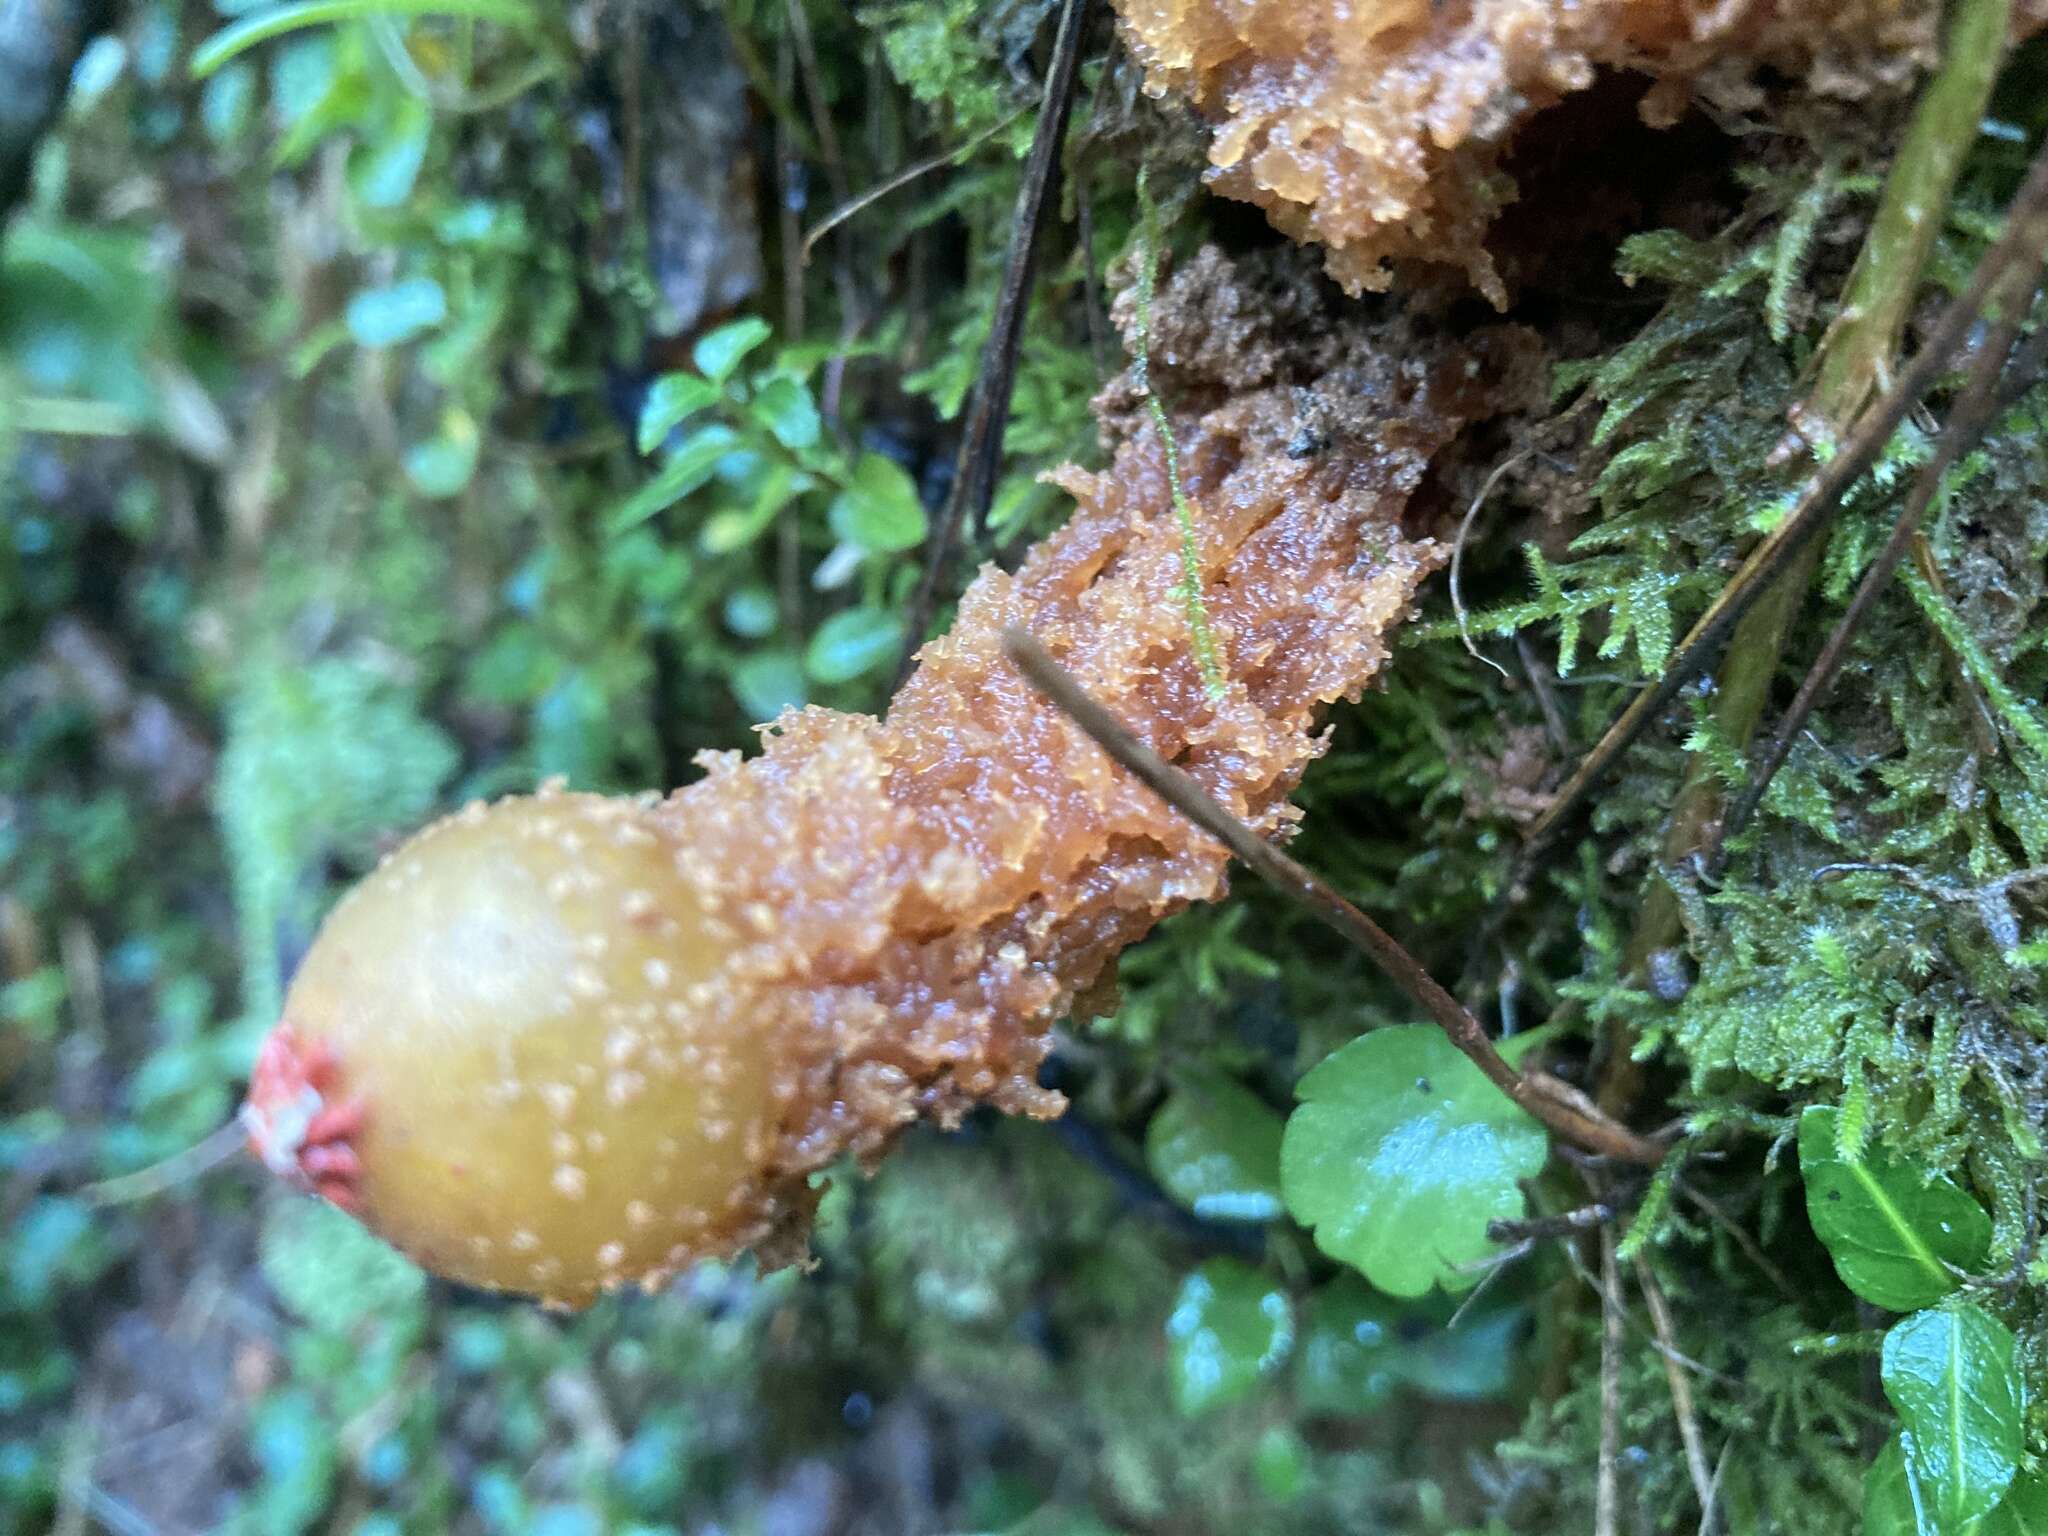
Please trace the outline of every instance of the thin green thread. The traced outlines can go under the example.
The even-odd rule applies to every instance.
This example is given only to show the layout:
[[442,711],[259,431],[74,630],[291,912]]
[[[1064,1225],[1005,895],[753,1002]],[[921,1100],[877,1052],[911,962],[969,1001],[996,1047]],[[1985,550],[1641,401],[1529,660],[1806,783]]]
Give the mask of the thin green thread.
[[1210,697],[1221,697],[1225,690],[1225,681],[1202,595],[1202,553],[1192,505],[1184,491],[1180,475],[1178,447],[1163,405],[1151,385],[1149,366],[1149,338],[1157,256],[1157,208],[1148,191],[1147,169],[1141,166],[1136,183],[1142,216],[1137,234],[1140,252],[1136,283],[1137,317],[1134,377],[1163,446],[1170,497],[1179,527],[1182,576],[1174,591],[1183,603],[1192,648],[1200,675]]

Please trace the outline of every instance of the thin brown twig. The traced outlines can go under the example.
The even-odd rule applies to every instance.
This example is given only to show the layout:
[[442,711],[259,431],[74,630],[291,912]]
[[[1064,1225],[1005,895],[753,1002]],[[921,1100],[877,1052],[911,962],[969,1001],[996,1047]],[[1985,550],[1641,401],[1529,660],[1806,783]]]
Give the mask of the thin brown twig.
[[[1811,667],[1777,729],[1761,753],[1744,788],[1701,850],[1706,865],[1715,866],[1725,842],[1737,834],[1753,813],[1819,701],[1836,679],[1854,634],[1891,579],[1950,470],[1980,438],[1994,414],[1996,388],[2025,311],[2024,304],[2012,303],[2006,316],[1996,323],[1980,348],[1931,457],[1920,470],[1888,538]],[[2039,253],[2031,266],[2023,262],[2010,269],[2015,281],[2004,285],[2004,298],[2014,300],[2034,287],[2044,262]],[[2039,219],[2037,252],[2048,252],[2048,208]]]
[[818,241],[833,229],[881,199],[937,169],[966,156],[1015,121],[1028,108],[1020,107],[958,146],[930,156],[887,178],[877,185],[841,204],[804,235],[799,247],[800,261],[807,264]]
[[1826,526],[1846,493],[1873,464],[1905,416],[1940,379],[1982,315],[1991,292],[2016,262],[2038,256],[2038,223],[2048,210],[2048,146],[2043,146],[2011,205],[2005,231],[1981,260],[1966,291],[1945,310],[1916,356],[1897,376],[1891,388],[1863,412],[1837,450],[1802,486],[1791,510],[1757,546],[1681,642],[1661,677],[1638,692],[1533,824],[1509,888],[1511,901],[1524,895],[1563,830],[1585,807],[1591,792],[1652,721],[1707,664],[1740,619],[1800,550]]
[[958,452],[954,484],[928,541],[924,570],[908,612],[895,681],[900,684],[925,636],[962,525],[970,519],[978,533],[984,530],[993,495],[1032,286],[1033,257],[1049,212],[1056,206],[1061,170],[1061,152],[1076,93],[1082,42],[1095,0],[1063,0],[1052,56],[1032,145],[1026,160],[1010,231],[1010,247],[991,329],[981,354],[978,379]]
[[1678,1191],[1697,1205],[1718,1225],[1722,1228],[1774,1286],[1787,1298],[1797,1299],[1797,1293],[1783,1271],[1772,1261],[1753,1237],[1724,1210],[1719,1203],[1681,1179],[1677,1183]]
[[1709,1470],[1690,1383],[1676,1361],[1677,1350],[1675,1329],[1668,1301],[1649,1263],[1638,1255],[1634,1264],[1637,1280],[1651,1316],[1653,1326],[1663,1347],[1660,1354],[1689,1471],[1704,1519],[1713,1505],[1713,1477]]
[[1004,633],[1006,652],[1027,680],[1072,719],[1109,756],[1255,872],[1362,951],[1440,1027],[1455,1046],[1512,1100],[1567,1142],[1590,1152],[1649,1167],[1662,1161],[1666,1148],[1603,1116],[1566,1085],[1540,1072],[1522,1073],[1504,1059],[1477,1019],[1437,982],[1406,949],[1322,879],[1273,846],[1217,802],[1198,782],[1145,745],[1059,665],[1038,641],[1018,627]]
[[1486,1233],[1489,1240],[1498,1243],[1511,1243],[1550,1238],[1578,1237],[1587,1230],[1613,1221],[1618,1213],[1617,1206],[1604,1202],[1596,1202],[1557,1214],[1518,1220],[1495,1220],[1488,1223]]
[[1600,1228],[1602,1323],[1602,1342],[1600,1362],[1600,1419],[1595,1508],[1595,1536],[1618,1536],[1619,1524],[1618,1464],[1619,1446],[1619,1400],[1623,1320],[1617,1269],[1615,1237],[1610,1226]]

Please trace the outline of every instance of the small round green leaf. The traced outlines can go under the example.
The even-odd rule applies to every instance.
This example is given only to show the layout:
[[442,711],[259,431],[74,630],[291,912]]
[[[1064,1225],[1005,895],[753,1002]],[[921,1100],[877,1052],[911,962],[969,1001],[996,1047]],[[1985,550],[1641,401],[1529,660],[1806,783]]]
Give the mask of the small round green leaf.
[[849,682],[883,665],[896,653],[902,638],[902,620],[894,614],[864,606],[837,612],[820,625],[806,650],[805,668],[812,680],[827,685]]
[[693,349],[693,360],[700,372],[715,383],[723,383],[746,355],[767,339],[771,333],[770,325],[758,316],[747,316],[712,330],[699,339]]
[[1261,1380],[1277,1372],[1291,1351],[1295,1332],[1287,1293],[1254,1268],[1235,1260],[1220,1259],[1207,1262],[1186,1278],[1166,1325],[1171,1379],[1176,1406],[1182,1415],[1191,1417],[1247,1395]]
[[636,429],[636,446],[643,455],[653,453],[677,426],[692,414],[716,402],[721,397],[717,386],[699,375],[672,371],[660,376],[653,382],[643,403]]
[[1295,1378],[1298,1403],[1305,1412],[1354,1416],[1369,1413],[1387,1402],[1401,1382],[1394,1363],[1400,1347],[1396,1332],[1397,1306],[1348,1274],[1323,1287],[1312,1299],[1297,1361]]
[[740,588],[729,594],[723,605],[722,614],[725,625],[733,634],[749,639],[761,639],[772,633],[779,621],[780,616],[775,594],[765,586],[751,585]]
[[1496,1248],[1486,1235],[1488,1222],[1522,1215],[1526,1205],[1518,1181],[1534,1176],[1547,1160],[1548,1142],[1541,1125],[1506,1097],[1434,1027],[1408,1026],[1379,1029],[1344,1046],[1313,1069],[1296,1089],[1301,1102],[1286,1124],[1280,1161],[1287,1208],[1313,1232],[1322,1251],[1359,1269],[1376,1288],[1395,1296],[1418,1296],[1435,1286],[1459,1291],[1477,1280],[1469,1267]]
[[1160,1184],[1181,1204],[1204,1219],[1261,1222],[1274,1220],[1283,1213],[1279,1167],[1283,1121],[1265,1102],[1233,1080],[1212,1070],[1187,1073],[1147,1127],[1146,1150],[1148,1165]]
[[1957,1530],[1996,1507],[2016,1474],[2023,1445],[2024,1394],[2014,1337],[2003,1324],[1975,1304],[1960,1303],[1916,1313],[1893,1326],[1885,1336],[1881,1356],[1881,1377],[1885,1393],[1899,1414],[1907,1470],[1921,1494],[1921,1508],[1945,1530]]
[[1262,1492],[1276,1503],[1289,1503],[1301,1497],[1310,1487],[1312,1472],[1309,1448],[1298,1434],[1286,1425],[1276,1424],[1269,1427],[1261,1437],[1254,1454],[1253,1471]]
[[1873,1146],[1850,1158],[1840,1145],[1838,1109],[1812,1105],[1802,1113],[1799,1129],[1799,1156],[1810,1221],[1828,1251],[1844,1284],[1861,1298],[1901,1313],[1934,1304],[1959,1284],[1955,1270],[1973,1270],[1985,1263],[1992,1235],[1990,1217],[1972,1197],[1945,1176],[1929,1176]]
[[912,478],[898,463],[872,451],[860,457],[846,487],[828,509],[828,525],[841,540],[875,553],[897,552],[915,547],[926,535],[927,519]]
[[351,335],[361,347],[378,348],[400,344],[441,323],[447,316],[446,296],[439,282],[424,276],[361,292],[352,298],[346,309],[346,322]]
[[433,118],[427,104],[415,97],[402,97],[379,131],[356,146],[349,163],[350,184],[358,200],[366,207],[379,210],[398,208],[410,197],[428,152]]
[[821,418],[807,386],[800,379],[778,373],[762,382],[747,409],[753,418],[766,427],[784,447],[795,451],[815,445],[821,434]]
[[444,414],[440,434],[415,444],[406,452],[404,466],[408,480],[422,495],[438,500],[458,495],[472,480],[479,457],[480,435],[475,424],[466,412],[453,408]]
[[1354,1276],[1344,1275],[1326,1285],[1314,1298],[1297,1361],[1296,1384],[1299,1401],[1304,1410],[1356,1416],[1374,1410],[1400,1385],[1446,1400],[1480,1400],[1499,1396],[1508,1386],[1525,1312],[1520,1306],[1486,1309],[1457,1307],[1447,1297],[1402,1304],[1377,1293]]
[[773,720],[786,708],[800,707],[806,702],[805,681],[802,666],[794,655],[780,650],[760,653],[747,657],[733,671],[733,686],[736,697],[749,717],[758,721]]

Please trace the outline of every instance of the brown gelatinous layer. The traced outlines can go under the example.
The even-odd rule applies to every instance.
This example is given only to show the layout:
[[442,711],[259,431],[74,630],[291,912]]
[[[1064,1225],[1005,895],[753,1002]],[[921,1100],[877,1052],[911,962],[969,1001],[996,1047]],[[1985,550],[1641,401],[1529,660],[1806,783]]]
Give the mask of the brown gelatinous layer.
[[[1311,307],[1315,289],[1277,269],[1255,280],[1205,252],[1161,296],[1154,372],[1190,404],[1176,431],[1202,553],[1204,595],[1228,681],[1212,696],[1189,657],[1180,545],[1160,444],[1125,383],[1104,397],[1104,422],[1124,439],[1106,472],[1060,471],[1076,511],[1011,574],[985,568],[881,720],[816,708],[784,714],[756,757],[709,755],[704,778],[664,799],[546,792],[470,808],[411,839],[335,909],[299,970],[246,1113],[257,1149],[286,1176],[339,1202],[431,1268],[468,1282],[571,1302],[747,1247],[793,1258],[815,1200],[808,1176],[849,1154],[870,1162],[913,1120],[953,1124],[976,1105],[1047,1117],[1063,1102],[1035,1082],[1055,1023],[1112,978],[1115,956],[1170,912],[1223,894],[1226,855],[1111,762],[1008,664],[1000,635],[1021,623],[1154,748],[1271,836],[1290,829],[1288,794],[1319,750],[1322,707],[1357,694],[1387,660],[1387,636],[1445,550],[1401,526],[1432,457],[1468,423],[1530,400],[1539,370],[1529,335],[1506,328],[1459,341],[1330,324]],[[1220,327],[1235,345],[1199,344]]]
[[[1695,96],[1729,108],[1754,102],[1756,73],[1765,66],[1797,76],[1817,91],[1850,98],[1903,82],[1931,60],[1940,6],[1931,0],[1399,0],[1114,0],[1152,93],[1183,92],[1215,120],[1207,179],[1221,193],[1260,205],[1283,233],[1325,246],[1327,271],[1352,293],[1389,286],[1391,260],[1414,259],[1456,266],[1499,308],[1508,296],[1484,241],[1496,215],[1516,194],[1502,167],[1508,145],[1527,119],[1592,84],[1598,70],[1617,70],[1645,77],[1640,113],[1653,126],[1668,126]],[[2021,0],[2017,25],[2023,32],[2048,21],[2048,0]]]
[[[1035,1083],[1053,1024],[1113,974],[1114,957],[1171,912],[1224,894],[1226,854],[1122,771],[1021,678],[1002,653],[1002,632],[1021,624],[1153,748],[1270,836],[1285,836],[1296,814],[1286,797],[1320,750],[1323,706],[1357,695],[1388,659],[1387,637],[1447,550],[1403,534],[1402,517],[1433,456],[1470,422],[1528,402],[1537,369],[1532,336],[1506,327],[1456,344],[1391,333],[1371,338],[1321,324],[1290,350],[1275,337],[1259,372],[1266,383],[1176,423],[1184,487],[1195,508],[1206,604],[1228,678],[1220,698],[1208,695],[1191,657],[1182,601],[1180,540],[1158,437],[1136,425],[1103,473],[1066,469],[1052,477],[1077,503],[1070,523],[1035,547],[1015,575],[985,567],[964,596],[950,634],[928,645],[882,721],[812,708],[782,717],[757,758],[710,757],[706,779],[674,794],[661,810],[698,901],[730,927],[736,986],[723,1003],[778,1036],[782,1060],[803,1063],[766,1186],[786,1190],[846,1152],[872,1159],[913,1119],[950,1125],[979,1103],[1039,1117],[1058,1113],[1062,1100]],[[1229,267],[1205,252],[1161,300],[1163,320],[1242,298]],[[1349,403],[1343,441],[1303,454],[1301,406],[1316,380]],[[1167,364],[1154,371],[1201,390],[1205,376]]]

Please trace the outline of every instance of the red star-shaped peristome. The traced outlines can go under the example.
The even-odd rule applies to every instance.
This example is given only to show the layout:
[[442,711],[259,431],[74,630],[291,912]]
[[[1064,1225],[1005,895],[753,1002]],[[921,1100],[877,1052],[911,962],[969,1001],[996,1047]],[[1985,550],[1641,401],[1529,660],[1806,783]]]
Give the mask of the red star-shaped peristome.
[[351,1139],[362,1129],[366,1111],[360,1099],[335,1099],[339,1067],[331,1047],[323,1040],[304,1045],[287,1021],[273,1029],[258,1055],[240,1116],[251,1146],[265,1165],[295,1187],[318,1194],[346,1212],[360,1211],[360,1159]]

